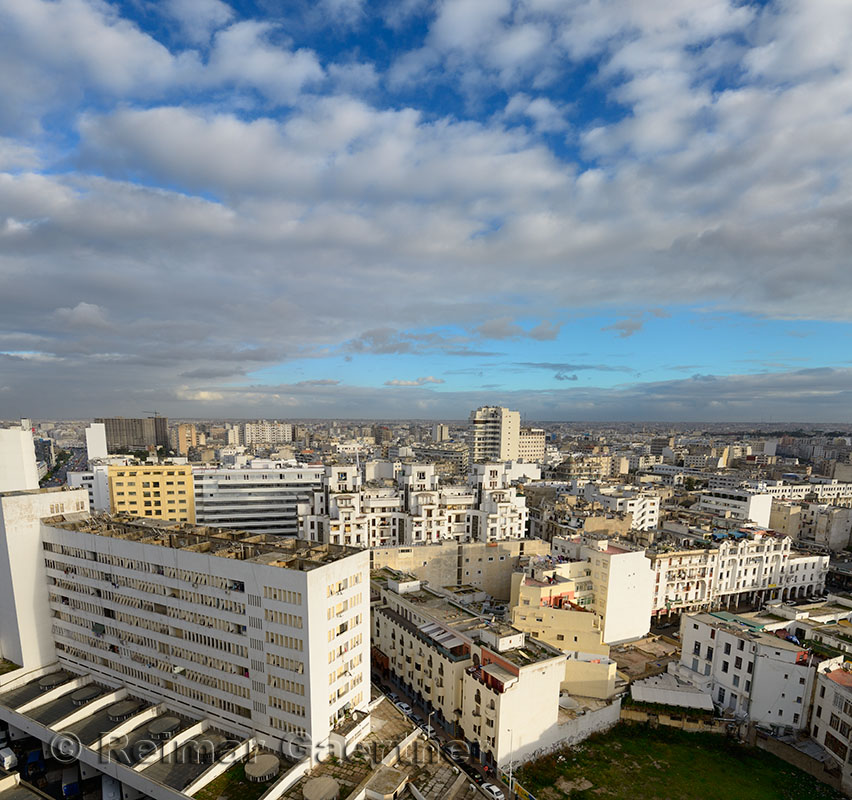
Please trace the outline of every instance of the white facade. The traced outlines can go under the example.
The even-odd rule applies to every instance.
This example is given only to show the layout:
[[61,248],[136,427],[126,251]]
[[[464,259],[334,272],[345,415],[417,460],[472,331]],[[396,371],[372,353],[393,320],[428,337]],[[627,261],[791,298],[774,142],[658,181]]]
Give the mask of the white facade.
[[727,517],[745,522],[751,522],[762,527],[768,527],[771,512],[772,502],[772,494],[755,492],[745,489],[735,489],[717,488],[701,494],[695,509],[699,511],[711,513],[721,517]]
[[299,512],[309,508],[314,491],[322,486],[325,471],[324,467],[294,466],[288,462],[259,462],[262,466],[226,468],[194,468],[195,510],[197,523],[261,533],[296,536],[299,529]]
[[[84,490],[2,498],[6,525],[0,542],[6,547],[0,566],[15,576],[11,590],[3,583],[2,643],[4,655],[34,668],[58,662],[75,673],[99,676],[107,683],[120,682],[155,703],[167,698],[170,705],[191,715],[201,712],[229,729],[282,745],[288,742],[319,748],[346,712],[369,704],[369,554],[351,549],[219,531],[192,526],[159,528],[150,521],[123,522],[117,518],[91,518],[75,512],[86,509]],[[26,501],[27,524],[7,524],[22,502],[7,507],[9,501]],[[65,516],[49,515],[63,505]]]
[[807,728],[808,708],[817,670],[806,649],[777,636],[750,628],[731,615],[700,614],[683,616],[681,624],[681,670],[697,687],[710,692],[717,707],[728,710],[742,719],[783,731],[787,729],[800,730]]
[[111,506],[110,501],[109,478],[108,473],[109,469],[108,465],[99,464],[93,466],[90,470],[83,472],[67,472],[67,479],[68,485],[73,488],[83,488],[87,490],[89,498],[89,508],[94,511],[109,511]]
[[657,528],[659,523],[660,501],[659,495],[649,491],[638,490],[629,486],[611,486],[587,483],[582,487],[582,495],[587,501],[599,504],[604,511],[632,515],[631,527],[637,530],[651,530]]
[[684,549],[663,546],[647,551],[655,575],[652,606],[653,614],[718,608],[745,600],[756,602],[812,596],[823,592],[828,572],[829,556],[794,551],[790,538],[756,530],[741,535]]
[[538,462],[544,459],[546,447],[546,438],[544,429],[529,428],[520,430],[519,438],[518,459],[525,462]]
[[852,760],[849,755],[852,751],[852,672],[841,665],[827,663],[821,665],[818,670],[810,732],[813,739],[828,752],[832,761],[841,771],[841,785],[847,796],[852,792]]
[[516,460],[519,456],[520,418],[519,412],[500,407],[481,407],[470,414],[469,433],[470,458],[471,462]]
[[592,594],[589,602],[584,602],[583,606],[600,617],[603,640],[609,645],[637,639],[647,634],[650,628],[654,574],[644,550],[629,543],[588,536],[579,536],[571,538],[554,537],[552,544],[552,556],[584,561],[588,564]]
[[27,669],[36,669],[56,661],[50,625],[50,612],[46,587],[47,582],[40,534],[42,518],[68,512],[84,512],[88,510],[87,492],[82,489],[71,490],[49,489],[0,494],[0,611],[0,656]]
[[270,422],[264,420],[254,423],[245,423],[240,427],[241,438],[240,443],[249,446],[269,444],[281,444],[293,442],[293,425],[288,423]]
[[445,540],[466,541],[493,541],[524,538],[527,512],[524,498],[513,488],[506,485],[502,465],[477,465],[489,469],[474,474],[467,485],[441,486],[434,464],[401,464],[395,471],[395,486],[363,487],[359,471],[353,466],[327,467],[323,487],[314,492],[311,513],[302,516],[301,523],[302,536],[313,540],[365,547],[427,544]]
[[30,430],[0,428],[0,492],[38,489],[39,481],[32,434]]
[[90,462],[96,459],[102,459],[107,458],[108,454],[106,438],[106,429],[104,423],[92,423],[85,431],[87,453],[87,457]]

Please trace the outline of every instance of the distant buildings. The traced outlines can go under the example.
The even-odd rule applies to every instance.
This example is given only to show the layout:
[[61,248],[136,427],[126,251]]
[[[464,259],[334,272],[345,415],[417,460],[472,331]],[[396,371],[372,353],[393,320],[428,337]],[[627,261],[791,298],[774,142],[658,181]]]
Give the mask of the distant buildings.
[[520,429],[518,444],[518,452],[517,459],[523,462],[539,462],[543,460],[545,456],[546,446],[546,435],[543,429],[534,428]]
[[161,447],[169,448],[168,421],[166,417],[155,416],[147,418],[96,418],[94,423],[102,423],[105,428],[105,435],[108,453],[124,453]]
[[176,436],[176,450],[180,455],[185,456],[189,453],[190,449],[197,448],[199,443],[197,431],[195,425],[190,423],[182,423],[177,427]]

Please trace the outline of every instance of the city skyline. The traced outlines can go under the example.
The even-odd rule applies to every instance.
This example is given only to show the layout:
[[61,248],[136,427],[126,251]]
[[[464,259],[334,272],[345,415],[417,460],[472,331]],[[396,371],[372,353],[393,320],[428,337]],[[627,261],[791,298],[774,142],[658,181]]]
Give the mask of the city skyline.
[[0,4],[0,364],[0,417],[91,417],[156,409],[170,417],[387,418],[462,419],[479,404],[504,405],[538,420],[848,421],[852,396],[849,244],[852,120],[845,101],[852,81],[852,7],[832,2],[691,2],[683,4],[485,0],[295,3],[272,15],[264,4],[179,0],[150,4],[36,0]]

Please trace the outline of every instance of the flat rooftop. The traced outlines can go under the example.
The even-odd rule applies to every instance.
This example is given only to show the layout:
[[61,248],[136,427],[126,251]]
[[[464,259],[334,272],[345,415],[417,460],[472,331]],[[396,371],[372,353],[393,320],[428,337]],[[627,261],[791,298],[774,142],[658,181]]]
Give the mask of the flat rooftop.
[[185,523],[177,523],[161,520],[136,518],[123,514],[64,514],[44,519],[45,523],[56,528],[93,534],[100,536],[227,558],[248,561],[302,571],[307,571],[358,553],[363,553],[362,549],[341,545],[320,543],[307,540]]

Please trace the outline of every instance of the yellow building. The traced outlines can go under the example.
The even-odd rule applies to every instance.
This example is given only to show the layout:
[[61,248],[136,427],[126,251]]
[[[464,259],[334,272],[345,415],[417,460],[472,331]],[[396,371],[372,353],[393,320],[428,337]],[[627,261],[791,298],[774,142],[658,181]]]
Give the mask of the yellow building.
[[111,513],[124,512],[137,517],[146,517],[185,522],[195,522],[194,492],[192,470],[189,465],[148,465],[131,466],[111,465],[108,471]]
[[179,425],[177,431],[177,447],[179,454],[185,456],[190,448],[194,448],[198,446],[198,438],[195,424],[189,424],[185,423]]
[[605,699],[614,696],[617,666],[610,656],[610,647],[604,641],[599,617],[583,606],[589,605],[592,592],[591,571],[587,562],[556,563],[540,557],[541,566],[531,566],[512,575],[510,621],[514,627],[566,653],[565,673],[561,689],[576,695]]

